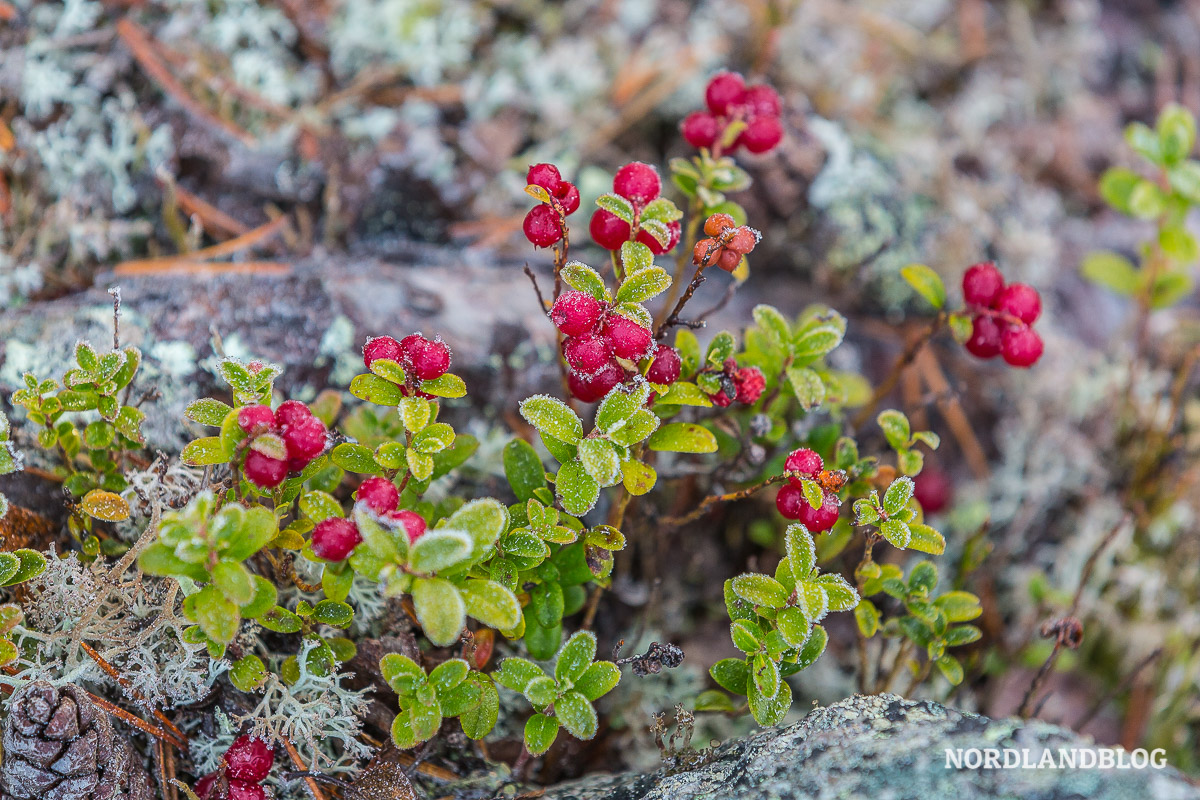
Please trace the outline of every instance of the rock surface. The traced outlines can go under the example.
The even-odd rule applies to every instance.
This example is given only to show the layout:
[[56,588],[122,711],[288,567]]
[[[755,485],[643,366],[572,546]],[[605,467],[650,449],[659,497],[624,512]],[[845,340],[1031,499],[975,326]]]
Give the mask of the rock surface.
[[1200,791],[1175,769],[1114,770],[1084,769],[960,769],[946,766],[946,748],[1026,748],[1035,762],[1046,749],[1093,747],[1092,743],[1063,728],[1035,721],[999,720],[955,711],[932,702],[911,702],[894,695],[856,696],[816,711],[791,727],[770,729],[718,748],[706,761],[687,770],[640,775],[597,776],[553,787],[542,800],[796,800],[845,798],[849,800],[924,800],[1006,798],[1026,800],[1190,800],[1200,797]]

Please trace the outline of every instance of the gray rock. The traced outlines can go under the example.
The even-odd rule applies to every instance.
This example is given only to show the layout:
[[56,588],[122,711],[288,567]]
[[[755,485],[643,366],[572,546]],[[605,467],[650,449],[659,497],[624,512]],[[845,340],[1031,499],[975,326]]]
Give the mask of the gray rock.
[[1181,800],[1200,797],[1200,791],[1175,769],[973,769],[946,767],[947,748],[1024,748],[1035,762],[1046,749],[1056,754],[1060,748],[1093,748],[1094,744],[1066,729],[1035,721],[999,720],[951,710],[933,702],[911,702],[894,695],[856,696],[814,711],[796,725],[763,731],[750,737],[721,746],[702,763],[684,771],[640,775],[596,776],[553,787],[542,800],[821,800],[841,798],[848,800],[941,800],[949,798],[1009,798],[1025,800],[1064,800],[1076,798],[1095,800]]

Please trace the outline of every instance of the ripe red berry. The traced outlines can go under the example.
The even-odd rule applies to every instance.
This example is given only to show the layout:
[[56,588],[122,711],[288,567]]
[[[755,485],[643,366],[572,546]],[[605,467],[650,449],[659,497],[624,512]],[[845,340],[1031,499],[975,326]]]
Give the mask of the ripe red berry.
[[[708,264],[718,263],[722,250],[720,247],[712,248],[717,244],[715,239],[711,238],[706,238],[698,241],[694,247],[693,254],[693,263],[698,265],[704,262],[706,257],[708,258]],[[710,256],[710,248],[712,251]]]
[[324,451],[327,443],[327,432],[324,423],[315,417],[309,416],[294,423],[283,426],[282,437],[286,445],[289,459],[295,460],[306,464],[314,459]]
[[286,477],[288,472],[288,463],[283,460],[272,458],[256,450],[248,450],[243,468],[246,479],[260,488],[273,488],[279,485]]
[[789,484],[783,486],[776,495],[776,505],[779,512],[784,518],[795,520],[799,519],[801,512],[801,506],[808,506],[801,489]]
[[775,89],[765,84],[759,84],[747,88],[742,102],[751,114],[757,117],[778,117],[781,112],[781,100]]
[[652,342],[652,332],[631,319],[617,314],[610,314],[604,323],[603,334],[611,344],[613,355],[632,361],[638,361],[645,356]]
[[640,229],[635,239],[639,242],[646,245],[656,255],[662,255],[668,252],[678,245],[681,237],[681,226],[679,221],[674,221],[667,224],[670,237],[666,245],[662,245],[657,239],[644,229]]
[[712,113],[719,116],[730,114],[739,105],[744,102],[746,90],[744,80],[740,74],[731,72],[721,72],[714,76],[709,82],[706,88],[706,104]]
[[561,174],[555,165],[547,163],[539,163],[529,167],[527,174],[527,184],[536,185],[542,187],[551,195],[557,195],[561,185]]
[[266,800],[266,795],[265,790],[260,784],[234,779],[229,780],[229,800]]
[[388,359],[400,363],[403,358],[403,352],[398,341],[388,336],[368,338],[363,348],[364,364],[369,368],[374,360],[381,358]]
[[257,783],[263,780],[267,777],[274,762],[275,750],[264,740],[247,734],[238,737],[226,751],[224,758],[228,775],[232,778]]
[[723,388],[715,394],[709,396],[710,399],[716,407],[725,408],[732,404],[733,400],[726,393]]
[[526,214],[523,224],[523,230],[526,237],[535,247],[549,247],[562,239],[562,230],[561,223],[558,213],[550,206],[546,204],[541,204],[534,207]]
[[622,244],[630,239],[631,230],[629,224],[605,209],[596,209],[589,223],[589,231],[592,238],[600,247],[609,250],[618,250]]
[[777,117],[761,116],[750,121],[738,137],[737,143],[752,153],[757,154],[765,153],[777,146],[782,139],[784,131],[781,122]]
[[238,425],[244,432],[249,433],[259,426],[272,427],[275,423],[275,416],[269,406],[263,405],[251,405],[239,409],[238,416]]
[[560,295],[550,310],[551,321],[560,332],[568,336],[576,336],[591,331],[599,322],[604,310],[604,305],[589,293],[576,290],[569,290]]
[[752,252],[760,239],[754,230],[746,226],[741,226],[735,230],[728,240],[727,248],[743,255]]
[[730,214],[718,213],[709,216],[705,221],[703,228],[704,233],[710,237],[718,237],[726,230],[736,225],[734,218]]
[[765,379],[760,369],[756,367],[747,367],[738,370],[733,377],[738,391],[736,397],[738,402],[748,405],[754,404],[762,394],[765,388]]
[[814,533],[826,531],[833,527],[839,516],[840,506],[837,496],[831,493],[826,493],[821,508],[813,509],[811,505],[804,499],[798,519],[810,532]]
[[613,344],[607,336],[594,333],[585,333],[578,336],[569,338],[564,341],[562,349],[564,357],[572,369],[581,374],[590,376],[599,373],[611,360],[613,353]]
[[403,526],[410,544],[415,543],[426,531],[427,527],[427,523],[421,516],[410,510],[399,510],[390,515],[392,519],[396,520]]
[[311,539],[311,548],[314,554],[326,561],[336,562],[345,560],[362,540],[360,533],[352,521],[342,518],[333,517],[322,521],[313,528]]
[[642,162],[632,162],[625,165],[618,170],[614,178],[613,187],[615,193],[632,201],[638,205],[643,205],[658,197],[661,192],[661,181],[655,168]]
[[295,400],[286,400],[276,410],[274,416],[275,424],[280,427],[296,424],[305,420],[313,418],[311,411],[305,403]]
[[397,508],[400,496],[397,487],[389,480],[378,476],[365,479],[358,489],[356,496],[357,501],[363,503],[378,514],[385,514],[393,511]]
[[948,474],[944,471],[928,463],[923,470],[914,478],[914,495],[925,514],[935,514],[945,508],[950,502],[953,496],[953,483]]
[[972,266],[965,271],[962,280],[962,286],[965,303],[986,307],[991,307],[994,301],[1004,286],[1003,276],[992,262],[983,262]]
[[1002,338],[1002,354],[1005,361],[1014,367],[1027,368],[1033,365],[1042,355],[1044,346],[1042,340],[1038,334],[1029,327],[1017,327],[1013,326],[1004,332]]
[[711,148],[715,143],[721,131],[720,124],[713,114],[701,111],[690,113],[683,121],[680,129],[683,137],[693,148]]
[[614,362],[610,362],[596,374],[590,377],[572,373],[568,377],[568,385],[573,395],[582,402],[594,402],[600,399],[621,382],[624,376],[624,370]]
[[[823,461],[818,453],[808,448],[801,448],[790,453],[785,462],[785,470],[789,472],[798,472],[803,476],[812,477],[823,469]],[[789,482],[797,488],[803,488],[802,477],[798,476],[789,476]]]
[[657,346],[654,352],[654,359],[645,377],[649,382],[660,384],[671,384],[679,379],[681,372],[681,358],[679,352],[673,347],[664,344]]
[[734,271],[742,261],[742,254],[735,250],[726,248],[721,251],[720,257],[716,260],[716,265],[723,270],[730,272]]
[[451,355],[449,347],[439,340],[430,340],[418,334],[411,334],[400,341],[405,354],[406,360],[416,378],[420,380],[433,380],[446,373],[450,367]]
[[993,358],[1001,352],[1001,331],[999,325],[992,317],[982,315],[976,317],[973,322],[972,334],[965,344],[967,351],[978,358],[985,359]]
[[564,213],[568,215],[572,214],[577,211],[580,205],[580,195],[578,189],[574,184],[564,181],[560,186],[560,194],[555,194],[563,208]]
[[213,772],[204,776],[197,781],[193,789],[196,795],[202,800],[216,800],[215,795],[216,785],[221,773]]
[[1040,315],[1041,306],[1039,293],[1030,286],[1020,283],[1015,283],[1009,285],[1000,291],[993,306],[998,310],[1015,316],[1027,325],[1031,325]]

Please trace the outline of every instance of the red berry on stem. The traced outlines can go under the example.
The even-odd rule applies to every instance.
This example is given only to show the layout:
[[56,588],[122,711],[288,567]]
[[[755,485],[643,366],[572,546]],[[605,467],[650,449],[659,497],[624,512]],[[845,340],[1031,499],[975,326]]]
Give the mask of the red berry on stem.
[[[789,472],[798,472],[803,476],[812,477],[823,469],[823,461],[819,454],[808,448],[801,448],[790,453],[785,462],[785,470]],[[803,488],[802,478],[798,476],[789,476],[789,482],[797,488]]]
[[283,426],[282,437],[286,445],[289,458],[306,464],[314,459],[324,451],[327,443],[327,432],[324,423],[315,417],[310,416],[299,421]]
[[418,380],[433,380],[446,373],[450,367],[451,355],[449,347],[441,341],[430,340],[418,334],[413,334],[401,340],[407,362]]
[[[715,239],[711,238],[706,238],[698,241],[694,247],[693,254],[693,263],[698,265],[704,262],[707,256],[709,264],[717,263],[721,254],[721,248],[717,247],[717,243]],[[711,256],[710,249],[712,250]]]
[[529,167],[527,174],[527,184],[536,185],[542,187],[551,195],[557,195],[561,184],[561,174],[555,165],[547,163],[539,163]]
[[589,293],[576,290],[569,290],[560,295],[550,310],[551,321],[560,332],[568,336],[576,336],[590,331],[599,323],[604,310],[604,305]]
[[974,265],[967,269],[963,276],[962,285],[964,299],[966,303],[987,307],[991,307],[994,301],[1004,286],[1003,276],[993,262],[984,262]]
[[378,514],[385,514],[393,511],[397,508],[400,496],[397,487],[389,480],[378,476],[365,479],[358,489],[356,497],[358,502],[364,503]]
[[726,393],[723,389],[714,394],[709,396],[711,400],[716,407],[725,408],[732,404],[733,400]]
[[718,267],[728,272],[734,271],[741,262],[742,254],[732,249],[722,249],[720,256],[716,262]]
[[219,772],[213,772],[204,776],[197,781],[193,789],[196,795],[202,800],[215,800],[215,792],[216,784],[220,776]]
[[265,789],[259,784],[236,779],[229,780],[229,800],[265,800],[266,796]]
[[622,244],[630,239],[631,230],[629,224],[605,209],[596,209],[589,223],[589,231],[592,238],[600,247],[609,250],[618,250]]
[[780,514],[788,519],[796,520],[800,518],[802,507],[808,505],[802,491],[798,488],[789,484],[782,487],[776,495],[776,505]]
[[736,401],[750,406],[757,401],[765,389],[765,379],[760,369],[756,367],[747,367],[738,370],[733,377],[737,388]]
[[269,406],[263,405],[251,405],[239,409],[238,416],[238,425],[244,432],[249,433],[259,426],[272,427],[275,423],[275,416]]
[[743,255],[752,252],[760,239],[754,230],[746,226],[741,226],[735,230],[729,239],[727,248]]
[[334,517],[323,521],[314,527],[311,538],[311,548],[314,554],[326,561],[336,562],[344,560],[363,539],[352,521],[347,519]]
[[688,115],[681,124],[681,134],[688,144],[696,148],[711,148],[716,141],[721,131],[720,125],[714,114],[698,111]]
[[642,162],[632,162],[620,168],[614,177],[613,188],[615,193],[630,200],[639,205],[643,205],[658,197],[661,192],[661,181],[655,168]]
[[1020,283],[1014,283],[1001,290],[995,300],[994,307],[999,311],[1013,315],[1029,326],[1040,316],[1041,306],[1039,293],[1030,286]]
[[415,543],[426,531],[427,527],[427,523],[421,516],[410,510],[400,510],[392,513],[391,518],[399,522],[403,526],[410,544]]
[[719,116],[730,114],[736,106],[744,102],[746,91],[744,79],[740,74],[731,72],[721,72],[714,76],[708,83],[705,94],[707,106],[712,113]]
[[652,342],[652,332],[631,319],[617,314],[610,314],[606,320],[603,329],[603,335],[610,341],[612,348],[612,353],[619,357],[633,361],[637,361],[645,356]]
[[248,450],[243,468],[246,479],[260,488],[273,488],[279,485],[286,477],[288,472],[288,463],[283,460],[272,458],[255,450]]
[[598,373],[610,362],[613,354],[613,345],[608,337],[594,333],[586,333],[565,340],[562,348],[564,357],[573,370],[582,374],[590,376]]
[[999,324],[989,316],[982,315],[976,317],[973,322],[972,335],[964,345],[968,352],[981,359],[990,359],[1001,353],[1001,332]]
[[561,222],[558,213],[550,206],[546,204],[541,204],[532,208],[524,218],[523,229],[526,238],[536,247],[549,247],[561,240],[562,236]]
[[304,403],[296,400],[289,400],[282,403],[276,410],[274,416],[276,425],[282,427],[295,424],[305,420],[313,418],[311,411]]
[[742,101],[753,116],[760,117],[778,117],[781,112],[781,100],[775,89],[765,84],[759,84],[747,88]]
[[663,344],[655,348],[654,359],[646,374],[646,379],[652,383],[665,384],[671,384],[679,379],[681,372],[681,358],[679,352],[673,347]]
[[757,154],[765,153],[777,146],[782,139],[784,131],[781,123],[778,118],[764,116],[751,120],[739,136],[737,142],[752,153]]
[[274,748],[262,739],[247,734],[238,737],[227,750],[224,756],[227,772],[231,778],[259,783],[267,777],[274,762],[275,753]]
[[679,243],[681,236],[681,224],[677,221],[667,223],[667,225],[670,237],[666,245],[661,244],[658,240],[645,229],[640,229],[635,239],[639,242],[646,245],[656,255],[662,255],[668,252],[675,247]]
[[403,352],[398,341],[388,336],[368,338],[363,348],[364,364],[369,368],[374,360],[381,358],[389,359],[398,363],[403,359]]
[[564,213],[568,215],[572,214],[577,211],[580,205],[580,195],[578,189],[574,184],[567,182],[563,182],[560,187],[561,193],[556,196],[563,208]]
[[1041,357],[1044,347],[1043,343],[1039,335],[1029,327],[1011,327],[1002,335],[1002,354],[1005,361],[1014,367],[1027,368],[1031,366]]
[[703,230],[706,235],[710,237],[718,237],[729,228],[734,227],[736,224],[734,219],[731,215],[723,213],[717,213],[709,216],[704,223]]
[[589,377],[573,373],[568,376],[568,385],[573,395],[582,402],[594,402],[600,399],[621,382],[624,376],[624,370],[614,362],[610,362],[594,376]]
[[840,506],[837,496],[831,493],[826,493],[821,508],[814,509],[805,499],[798,519],[810,532],[814,533],[826,531],[833,527],[839,516]]

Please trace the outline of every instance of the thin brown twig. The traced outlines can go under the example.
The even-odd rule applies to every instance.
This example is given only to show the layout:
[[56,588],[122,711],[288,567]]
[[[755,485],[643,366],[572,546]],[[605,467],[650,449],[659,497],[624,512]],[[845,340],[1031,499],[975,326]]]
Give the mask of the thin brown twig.
[[1084,592],[1100,556],[1116,537],[1119,532],[1131,520],[1131,515],[1127,512],[1108,532],[1092,551],[1084,565],[1077,588],[1072,599],[1072,603],[1066,616],[1073,617],[1077,616],[1078,609]]
[[[307,772],[308,768],[295,747],[289,739],[283,737],[282,741],[290,759],[297,770],[303,772]],[[315,779],[306,775],[304,779],[310,792],[315,800],[326,800],[326,796]]]
[[789,474],[783,474],[769,477],[750,486],[736,491],[719,495],[710,495],[702,500],[692,511],[684,515],[663,518],[659,523],[672,528],[681,526],[700,518],[713,506],[719,503],[731,502],[746,498],[771,485],[787,480]]
[[1051,652],[1034,677],[1020,704],[1017,715],[1024,719],[1029,717],[1033,698],[1049,674],[1063,647],[1062,641],[1057,638]]
[[144,705],[159,722],[176,736],[179,741],[185,745],[184,750],[189,738],[168,718],[161,711],[151,708],[148,700],[137,689],[133,687],[130,681],[120,674],[114,666],[105,659],[93,648],[85,642],[81,641],[80,646],[107,675],[115,681],[133,698]]
[[945,315],[941,313],[917,336],[913,338],[893,364],[888,374],[875,390],[870,399],[856,414],[851,423],[854,428],[861,428],[867,421],[883,399],[893,390],[902,373],[914,360],[922,349],[936,333],[945,321]]

